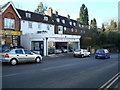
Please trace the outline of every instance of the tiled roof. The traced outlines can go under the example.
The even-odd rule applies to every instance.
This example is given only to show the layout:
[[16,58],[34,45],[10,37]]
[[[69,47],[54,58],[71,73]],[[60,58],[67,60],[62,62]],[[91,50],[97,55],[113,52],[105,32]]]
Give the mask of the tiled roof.
[[[17,9],[17,10],[20,15],[22,20],[25,20],[39,22],[46,23],[50,24],[59,25],[66,27],[73,28],[73,27],[77,27],[80,23],[79,24],[76,20],[70,19],[66,17],[59,15],[52,14],[52,17],[51,17],[47,15],[38,14],[30,11],[20,10],[22,9]],[[26,15],[26,13],[30,13],[31,14],[31,18],[27,18]],[[48,17],[48,21],[46,21],[45,22],[44,17]],[[71,26],[70,23],[70,22],[72,22]],[[59,21],[56,20],[59,19]],[[64,21],[65,22],[62,21],[63,19]],[[75,22],[75,26],[74,24]]]
[[[22,9],[17,9],[17,10],[20,15],[22,20],[26,20],[30,21],[41,22],[51,24],[53,24],[51,21],[49,16],[45,15],[38,14],[30,11],[20,10]],[[27,18],[26,15],[26,13],[30,13],[31,14],[31,18]],[[49,21],[45,21],[44,19],[44,15],[45,16],[49,18]]]

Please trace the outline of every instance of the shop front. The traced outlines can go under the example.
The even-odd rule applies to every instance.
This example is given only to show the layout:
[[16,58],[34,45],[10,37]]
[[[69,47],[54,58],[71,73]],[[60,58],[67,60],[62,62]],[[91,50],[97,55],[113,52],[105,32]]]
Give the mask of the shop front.
[[21,31],[17,31],[5,30],[0,30],[0,38],[1,36],[0,40],[2,47],[11,47],[9,46],[13,45],[13,47],[19,47],[20,45],[20,37],[22,34],[22,32]]
[[25,48],[33,51],[44,56],[47,56],[48,54],[48,49],[52,48],[59,49],[80,49],[80,40],[81,36],[71,35],[57,35],[53,34],[55,35],[41,34],[24,34],[26,35],[22,35],[21,38],[21,45]]

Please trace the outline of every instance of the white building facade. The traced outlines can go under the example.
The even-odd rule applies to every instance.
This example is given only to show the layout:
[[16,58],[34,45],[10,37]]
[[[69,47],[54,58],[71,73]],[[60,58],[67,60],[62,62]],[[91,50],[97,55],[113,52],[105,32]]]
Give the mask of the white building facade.
[[[67,27],[64,27],[64,26],[60,24],[60,26],[58,23],[58,25],[55,24],[55,20],[53,21],[50,16],[46,15],[42,15],[31,12],[18,9],[17,9],[22,18],[21,19],[21,30],[23,33],[23,35],[21,37],[21,45],[25,48],[31,50],[40,54],[44,56],[47,56],[48,54],[48,48],[54,48],[59,49],[63,48],[68,49],[79,49],[80,47],[80,40],[81,36],[79,35],[74,35],[64,34],[64,29]],[[55,30],[59,30],[58,31],[58,33],[55,33]],[[57,29],[56,28],[57,25]]]

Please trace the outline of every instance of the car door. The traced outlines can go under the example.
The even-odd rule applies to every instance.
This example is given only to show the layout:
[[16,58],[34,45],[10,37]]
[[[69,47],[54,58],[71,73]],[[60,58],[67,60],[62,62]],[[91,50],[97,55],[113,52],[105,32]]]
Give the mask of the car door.
[[15,56],[18,60],[20,62],[25,62],[25,57],[26,57],[22,50],[23,49],[16,49],[15,52]]
[[84,56],[87,56],[87,50],[84,50]]
[[35,56],[31,51],[24,49],[25,57],[26,55],[26,59],[29,63],[29,61],[33,61],[35,58]]

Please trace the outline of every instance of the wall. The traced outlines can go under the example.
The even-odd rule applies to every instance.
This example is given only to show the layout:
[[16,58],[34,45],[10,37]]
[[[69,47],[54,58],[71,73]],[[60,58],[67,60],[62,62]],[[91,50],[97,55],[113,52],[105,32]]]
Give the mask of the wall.
[[[42,23],[34,22],[23,20],[21,20],[21,31],[23,31],[23,35],[29,33],[37,33],[37,31],[47,31],[47,33],[52,35],[53,33],[54,35],[54,25],[46,24]],[[29,22],[33,23],[32,24],[32,28],[29,28],[28,25]],[[40,28],[38,28],[38,24],[40,24]],[[49,26],[49,30],[48,28]]]

